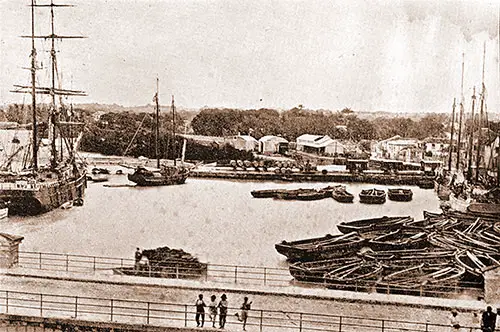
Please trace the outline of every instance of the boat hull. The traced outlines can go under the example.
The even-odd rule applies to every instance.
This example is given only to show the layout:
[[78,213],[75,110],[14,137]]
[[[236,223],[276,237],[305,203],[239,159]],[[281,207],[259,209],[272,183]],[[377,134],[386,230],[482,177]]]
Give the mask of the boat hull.
[[17,215],[35,215],[47,212],[60,207],[65,203],[83,198],[86,186],[86,174],[84,173],[77,178],[68,180],[61,180],[39,185],[37,188],[26,188],[4,189],[0,189],[0,199],[9,203],[9,213]]
[[140,174],[136,173],[128,175],[128,180],[135,183],[139,186],[158,186],[177,185],[184,184],[188,177],[188,173],[177,174],[170,176],[158,176],[154,175],[150,176],[144,174]]

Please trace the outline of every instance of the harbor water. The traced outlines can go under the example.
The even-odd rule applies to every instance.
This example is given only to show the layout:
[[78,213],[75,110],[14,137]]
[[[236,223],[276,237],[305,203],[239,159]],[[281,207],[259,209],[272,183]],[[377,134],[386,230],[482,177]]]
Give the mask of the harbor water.
[[439,201],[434,191],[411,187],[414,193],[412,202],[396,202],[388,201],[382,205],[368,205],[359,203],[358,195],[361,189],[375,188],[386,189],[391,187],[368,184],[346,184],[348,190],[356,196],[353,204],[342,204],[330,198],[316,201],[289,201],[253,198],[249,192],[256,189],[287,188],[321,188],[335,183],[287,183],[231,181],[189,178],[184,185],[160,187],[106,187],[105,185],[127,184],[126,175],[112,175],[109,182],[95,183],[89,182],[83,206],[65,210],[59,209],[40,216],[27,217],[13,216],[0,221],[0,232],[10,233],[26,237],[20,250],[132,258],[136,247],[150,249],[164,246],[183,249],[210,263],[281,267],[287,266],[284,258],[275,251],[274,244],[283,240],[293,240],[339,233],[335,225],[343,221],[384,216],[409,215],[417,219],[422,217],[423,210],[439,212]]

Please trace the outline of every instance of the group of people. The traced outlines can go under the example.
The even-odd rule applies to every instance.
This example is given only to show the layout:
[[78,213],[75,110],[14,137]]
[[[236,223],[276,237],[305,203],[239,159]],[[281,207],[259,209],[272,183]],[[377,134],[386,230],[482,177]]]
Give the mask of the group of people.
[[147,269],[148,265],[149,267],[149,262],[148,258],[144,255],[140,249],[141,248],[136,248],[135,256],[135,260],[134,269],[137,270],[142,270]]
[[[195,319],[198,327],[203,327],[205,320],[205,308],[208,307],[209,318],[212,323],[212,327],[216,327],[216,318],[219,314],[219,328],[223,329],[225,327],[228,310],[228,303],[226,294],[222,294],[219,302],[217,304],[217,297],[214,295],[211,296],[210,301],[208,305],[204,302],[203,294],[199,294],[197,299],[195,303],[196,311]],[[248,297],[244,297],[243,305],[240,308],[242,313],[235,313],[235,315],[242,324],[243,326],[243,330],[246,331],[246,324],[248,316],[248,313],[251,308],[252,302],[248,302]]]
[[[494,313],[491,306],[488,306],[486,310],[482,314],[480,323],[481,327],[481,331],[486,332],[494,332],[496,327],[497,314],[500,314],[500,308],[497,309],[497,313]],[[450,332],[456,332],[461,331],[461,325],[459,321],[458,314],[457,310],[453,310],[450,322],[451,325]],[[474,316],[478,321],[479,318],[476,313]]]

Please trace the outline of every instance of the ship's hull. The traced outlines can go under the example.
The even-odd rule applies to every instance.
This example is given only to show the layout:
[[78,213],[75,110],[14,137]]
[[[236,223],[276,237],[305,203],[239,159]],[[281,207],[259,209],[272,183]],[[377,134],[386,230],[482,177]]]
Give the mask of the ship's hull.
[[30,188],[0,189],[0,200],[9,201],[9,214],[26,215],[35,215],[47,212],[60,207],[65,203],[83,199],[86,186],[86,174],[82,174],[78,178],[66,180],[54,181],[46,185],[39,185],[36,189]]
[[184,184],[189,175],[189,172],[172,175],[166,175],[156,172],[153,174],[143,174],[136,172],[128,175],[128,180],[135,183],[139,186],[156,186],[177,185]]

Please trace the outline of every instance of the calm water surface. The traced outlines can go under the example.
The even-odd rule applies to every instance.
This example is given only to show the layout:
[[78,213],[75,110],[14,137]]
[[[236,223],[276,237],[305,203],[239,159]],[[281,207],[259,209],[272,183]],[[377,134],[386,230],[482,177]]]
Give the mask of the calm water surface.
[[[348,184],[346,188],[356,196],[354,204],[342,204],[330,199],[307,202],[252,198],[250,191],[255,189],[278,188],[319,188],[333,183],[297,183],[239,182],[190,178],[185,185],[177,186],[141,188],[128,187],[112,188],[103,187],[103,183],[89,183],[85,199],[85,205],[67,210],[58,210],[36,217],[11,217],[0,221],[0,231],[25,236],[21,250],[126,257],[132,258],[136,247],[153,248],[164,246],[183,249],[196,255],[201,259],[212,263],[254,265],[281,267],[286,265],[283,257],[275,251],[274,244],[283,240],[292,240],[338,233],[336,226],[340,222],[363,218],[397,215],[408,215],[422,219],[422,210],[439,211],[439,202],[433,190],[424,190],[413,186],[413,202],[388,202],[382,205],[359,204],[357,194],[364,188],[374,188],[369,184]],[[118,184],[128,182],[125,176],[112,176],[109,183]],[[387,189],[385,185],[376,188]]]

